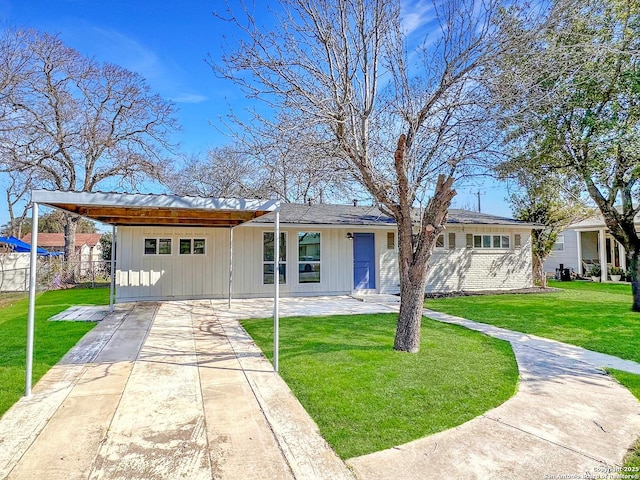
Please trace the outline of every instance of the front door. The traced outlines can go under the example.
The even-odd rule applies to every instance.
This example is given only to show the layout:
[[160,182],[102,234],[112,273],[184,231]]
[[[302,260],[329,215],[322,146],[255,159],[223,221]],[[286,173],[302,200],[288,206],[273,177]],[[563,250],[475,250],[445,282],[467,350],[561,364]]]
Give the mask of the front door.
[[354,289],[375,289],[375,250],[374,233],[354,233],[353,241],[354,253]]

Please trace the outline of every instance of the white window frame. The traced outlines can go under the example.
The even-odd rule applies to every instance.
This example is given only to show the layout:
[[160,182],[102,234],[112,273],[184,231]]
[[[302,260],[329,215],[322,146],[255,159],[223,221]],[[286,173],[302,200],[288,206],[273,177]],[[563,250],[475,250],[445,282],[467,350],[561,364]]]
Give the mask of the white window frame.
[[[290,270],[287,266],[288,260],[288,232],[284,231],[280,231],[281,241],[281,245],[284,244],[284,252],[285,258],[283,262],[279,258],[279,251],[276,255],[274,244],[274,261],[265,261],[265,234],[275,235],[273,230],[268,231],[262,231],[262,252],[261,257],[262,261],[261,276],[262,285],[274,285],[275,281],[275,278],[273,283],[265,283],[265,265],[273,265],[274,277],[276,276],[275,259],[278,255],[278,265],[284,265],[285,277],[284,282],[280,283],[280,285],[287,285],[290,275]],[[279,267],[277,270],[277,275],[279,280]],[[284,243],[282,239],[284,236]]]
[[[552,252],[563,252],[564,250],[565,243],[564,234],[559,234],[556,239],[552,248]],[[556,248],[556,246],[560,247],[561,248]]]
[[[173,256],[174,252],[173,243],[173,238],[169,237],[145,237],[143,240],[143,255],[148,256],[162,256],[164,257]],[[170,253],[160,253],[160,242],[169,240],[170,249]],[[155,253],[146,253],[146,244],[148,240],[155,240]]]
[[[177,254],[180,256],[205,256],[207,253],[207,242],[206,238],[200,237],[180,237],[178,240],[178,245]],[[195,241],[204,241],[204,246],[202,253],[194,253],[195,247]],[[190,242],[190,246],[189,253],[182,253],[181,248],[182,242],[187,240]]]
[[[483,250],[507,250],[511,249],[513,244],[511,234],[497,233],[482,233],[480,234],[473,234],[472,248]],[[504,241],[506,238],[508,245],[504,246]],[[498,242],[495,242],[497,238]]]
[[[298,231],[296,234],[297,243],[296,241],[296,264],[297,280],[299,285],[318,285],[322,283],[322,260],[323,256],[322,239],[322,233],[318,231]],[[319,248],[319,252],[320,260],[300,260],[300,234],[318,234],[320,243]],[[309,264],[318,265],[319,281],[317,282],[300,282],[300,264]]]

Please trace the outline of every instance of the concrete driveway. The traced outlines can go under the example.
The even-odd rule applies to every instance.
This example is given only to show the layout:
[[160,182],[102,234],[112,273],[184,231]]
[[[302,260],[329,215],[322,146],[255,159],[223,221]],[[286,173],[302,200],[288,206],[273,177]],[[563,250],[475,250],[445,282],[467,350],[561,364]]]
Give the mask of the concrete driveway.
[[[205,301],[150,303],[121,306],[94,329],[57,365],[38,382],[31,397],[22,399],[0,420],[0,478],[21,479],[122,479],[301,478],[340,479],[353,478],[351,472],[319,435],[317,427],[237,322],[238,317],[270,316],[272,303],[268,300],[234,301],[234,309],[229,311],[225,302]],[[306,307],[305,312],[320,311],[329,313],[343,302],[330,298],[314,300],[318,308]],[[300,300],[284,300],[282,312],[295,312],[300,306]],[[388,311],[387,307],[370,305],[365,308],[370,311]],[[352,309],[359,310],[365,305],[351,299]]]
[[[392,449],[342,462],[318,434],[317,427],[237,322],[237,318],[270,316],[272,300],[235,300],[230,311],[224,301],[204,301],[149,303],[120,306],[84,338],[67,356],[35,385],[33,397],[21,399],[0,421],[0,479],[164,479],[261,478],[268,479],[427,478],[537,478],[598,472],[601,468],[618,466],[626,449],[640,433],[640,405],[630,393],[597,368],[601,357],[584,357],[582,349],[504,331],[498,332],[472,322],[464,325],[512,341],[522,377],[518,393],[503,405],[459,427]],[[398,305],[361,302],[345,297],[281,299],[282,316],[395,311]],[[439,320],[462,324],[465,320],[440,315]],[[622,364],[623,369],[634,369],[637,364]]]

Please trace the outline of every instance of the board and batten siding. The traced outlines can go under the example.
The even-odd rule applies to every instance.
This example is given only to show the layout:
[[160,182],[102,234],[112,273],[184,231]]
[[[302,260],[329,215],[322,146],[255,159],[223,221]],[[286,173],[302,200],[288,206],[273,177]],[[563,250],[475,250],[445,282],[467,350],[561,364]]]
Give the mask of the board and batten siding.
[[[286,269],[286,284],[281,284],[280,291],[282,295],[333,295],[350,293],[352,288],[353,249],[351,240],[347,239],[347,229],[304,227],[281,227],[280,232],[286,232],[287,238]],[[234,228],[234,251],[233,296],[268,296],[273,294],[273,284],[263,284],[263,232],[273,232],[271,225],[251,226],[247,225]],[[298,283],[298,236],[298,232],[320,232],[320,283]]]
[[[117,301],[131,301],[144,299],[224,298],[228,296],[229,252],[229,230],[220,228],[119,227],[118,232],[116,280],[117,280]],[[287,234],[287,253],[286,258],[287,282],[280,287],[281,295],[334,295],[351,293],[353,281],[353,242],[347,238],[348,229],[301,227],[292,228],[284,227],[280,229]],[[240,226],[233,229],[233,274],[232,297],[265,297],[273,294],[273,284],[263,284],[263,232],[274,232],[270,225],[260,226]],[[320,232],[321,261],[320,283],[298,283],[298,232]],[[172,255],[144,255],[144,242],[146,238],[172,238]],[[179,238],[204,238],[206,242],[206,255],[179,255],[178,250]]]
[[[533,285],[531,256],[530,231],[522,229],[517,230],[506,228],[477,227],[467,228],[450,228],[445,231],[445,248],[435,248],[431,258],[425,291],[429,293],[436,292],[475,291],[488,290],[510,290],[530,287]],[[380,258],[381,282],[380,293],[399,294],[399,277],[398,252],[385,251]],[[466,234],[510,235],[510,248],[498,249],[466,248]],[[521,235],[521,248],[514,248],[514,236],[517,233]],[[449,233],[455,233],[455,248],[449,248]]]
[[[116,276],[117,288],[116,293],[117,301],[131,301],[143,299],[215,298],[225,296],[228,292],[229,229],[200,228],[119,227],[117,237],[117,261]],[[144,255],[144,242],[147,238],[151,239],[172,238],[172,253],[168,255]],[[205,255],[179,255],[179,242],[180,238],[205,239]]]

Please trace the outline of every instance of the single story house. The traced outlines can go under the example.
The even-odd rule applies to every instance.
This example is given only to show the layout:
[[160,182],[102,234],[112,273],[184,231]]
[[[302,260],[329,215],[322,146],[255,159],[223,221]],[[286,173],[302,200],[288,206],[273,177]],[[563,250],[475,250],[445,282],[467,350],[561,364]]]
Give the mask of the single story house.
[[[553,248],[552,252],[545,262],[544,269],[549,275],[553,274],[560,264],[579,275],[587,275],[590,267],[595,264],[606,267],[601,269],[601,279],[606,282],[608,270],[612,267],[619,267],[626,271],[627,269],[625,249],[610,233],[606,226],[602,215],[595,215],[586,219],[571,225],[561,232]],[[640,218],[635,218],[636,229],[640,231]]]
[[[399,292],[397,228],[393,220],[374,206],[276,204],[262,201],[211,199],[162,195],[144,195],[39,191],[38,198],[44,204],[76,213],[116,226],[116,302],[148,300],[271,296],[274,289],[274,276],[279,277],[281,296],[338,295],[365,292],[394,294]],[[491,215],[452,209],[449,214],[446,230],[438,239],[431,263],[427,287],[427,292],[439,292],[519,289],[532,286],[530,234],[533,224]],[[254,202],[256,210],[225,210],[225,202]],[[274,222],[277,210],[279,216],[280,252],[277,261],[274,251]]]

